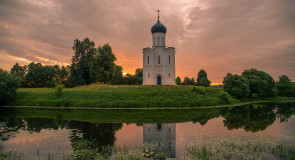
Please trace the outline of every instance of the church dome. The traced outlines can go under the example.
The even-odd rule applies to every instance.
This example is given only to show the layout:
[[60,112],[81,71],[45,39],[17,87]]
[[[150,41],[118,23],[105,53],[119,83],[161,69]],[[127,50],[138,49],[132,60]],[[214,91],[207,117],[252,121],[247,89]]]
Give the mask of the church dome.
[[160,23],[159,18],[156,24],[152,26],[151,30],[152,34],[157,32],[166,33],[167,30],[165,26],[164,25]]

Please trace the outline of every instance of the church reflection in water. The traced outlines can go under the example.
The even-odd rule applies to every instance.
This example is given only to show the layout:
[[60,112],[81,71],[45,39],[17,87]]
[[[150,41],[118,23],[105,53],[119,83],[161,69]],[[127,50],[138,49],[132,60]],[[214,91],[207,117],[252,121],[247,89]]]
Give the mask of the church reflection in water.
[[156,155],[164,155],[165,158],[175,158],[176,154],[176,124],[174,123],[160,123],[156,124],[143,124],[143,142],[145,147],[149,147],[152,146],[152,152]]

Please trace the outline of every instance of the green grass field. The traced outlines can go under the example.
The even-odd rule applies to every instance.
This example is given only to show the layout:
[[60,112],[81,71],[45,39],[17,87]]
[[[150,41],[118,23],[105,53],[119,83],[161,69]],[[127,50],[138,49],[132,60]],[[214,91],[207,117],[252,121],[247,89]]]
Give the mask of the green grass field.
[[237,103],[240,101],[233,98],[228,94],[224,92],[222,88],[183,86],[152,86],[130,85],[89,85],[73,88],[65,88],[61,96],[56,96],[54,88],[22,88],[18,89],[16,98],[7,105],[12,106],[40,106],[63,107],[84,107],[107,108],[161,108],[165,107],[167,108],[208,106],[227,105]]

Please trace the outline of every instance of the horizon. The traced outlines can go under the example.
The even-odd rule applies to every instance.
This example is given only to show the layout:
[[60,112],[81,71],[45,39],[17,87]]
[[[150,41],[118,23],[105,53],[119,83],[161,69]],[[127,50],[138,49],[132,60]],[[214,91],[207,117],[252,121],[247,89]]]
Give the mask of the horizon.
[[117,59],[116,64],[123,67],[123,72],[134,74],[136,68],[142,68],[142,49],[152,46],[151,28],[157,21],[157,10],[160,10],[160,21],[167,27],[166,41],[167,47],[176,47],[176,76],[185,77],[197,77],[199,70],[203,69],[207,72],[209,81],[220,84],[227,73],[240,74],[246,69],[254,68],[270,74],[276,80],[282,75],[287,75],[293,82],[295,78],[295,23],[294,19],[295,15],[295,1],[288,0],[283,3],[273,0],[253,1],[231,0],[226,2],[215,0],[186,0],[182,1],[168,0],[159,2],[155,0],[148,1],[134,0],[126,2],[117,0],[99,1],[61,1],[56,0],[46,1],[27,0],[23,1],[13,0],[5,0],[0,2],[0,36],[0,67],[9,71],[15,63],[26,65],[32,62],[39,62],[43,65],[71,65],[71,59],[74,54],[72,48],[74,39],[77,38],[81,40],[87,37],[96,44],[96,47],[109,43]]

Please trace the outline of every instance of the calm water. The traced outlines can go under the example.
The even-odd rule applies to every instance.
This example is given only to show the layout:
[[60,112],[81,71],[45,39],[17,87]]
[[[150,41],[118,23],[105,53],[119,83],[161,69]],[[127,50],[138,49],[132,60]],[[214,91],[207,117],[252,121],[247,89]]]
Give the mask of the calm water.
[[141,146],[145,143],[156,145],[155,151],[165,153],[168,158],[175,158],[182,159],[186,146],[203,143],[213,143],[221,139],[231,139],[235,141],[247,141],[276,142],[293,145],[295,144],[295,103],[282,103],[280,104],[265,104],[209,109],[180,110],[178,111],[169,110],[153,111],[126,111],[72,110],[49,109],[11,108],[0,108],[0,152],[16,151],[23,154],[24,159],[40,158],[47,159],[63,159],[62,153],[72,151],[72,143],[78,140],[87,140],[93,142],[91,147],[95,147],[99,150],[105,146]]

